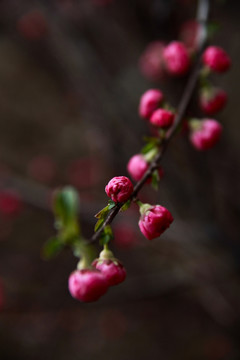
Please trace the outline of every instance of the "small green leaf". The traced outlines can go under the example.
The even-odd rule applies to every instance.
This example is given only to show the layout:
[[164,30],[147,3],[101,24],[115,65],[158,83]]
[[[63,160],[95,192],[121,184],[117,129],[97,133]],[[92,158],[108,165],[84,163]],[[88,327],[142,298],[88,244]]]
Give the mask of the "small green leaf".
[[105,220],[106,219],[102,218],[100,219],[99,219],[95,225],[94,230],[96,232],[97,232],[104,222]]
[[42,250],[42,254],[44,259],[48,259],[52,258],[58,254],[63,248],[63,245],[58,237],[53,237],[48,240],[47,241],[44,245]]
[[94,229],[95,233],[101,226],[104,222],[107,217],[110,210],[116,206],[115,202],[111,200],[107,203],[109,204],[94,216],[99,219],[96,224]]
[[110,210],[116,206],[116,204],[113,200],[109,200],[108,205],[108,209]]
[[159,174],[158,170],[155,170],[152,175],[152,178],[151,183],[152,187],[156,190],[158,190],[159,183],[160,177],[159,179]]
[[95,217],[99,219],[105,218],[107,213],[108,213],[109,209],[109,205],[108,205],[105,207],[96,214]]
[[77,192],[73,187],[67,186],[62,189],[55,192],[53,205],[53,209],[58,221],[62,222],[61,226],[65,226],[75,218],[77,217],[77,214],[79,206],[79,197]]
[[121,211],[125,211],[129,208],[131,204],[131,200],[129,200],[121,207]]
[[148,142],[142,149],[141,152],[142,154],[146,154],[150,151],[155,148],[156,144],[152,142]]

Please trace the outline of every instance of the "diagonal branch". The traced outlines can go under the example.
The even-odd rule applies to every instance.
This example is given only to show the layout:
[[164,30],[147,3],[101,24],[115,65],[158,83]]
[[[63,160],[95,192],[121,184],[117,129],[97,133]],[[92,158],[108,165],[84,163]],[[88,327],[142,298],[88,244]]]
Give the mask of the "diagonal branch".
[[[201,66],[201,56],[204,49],[206,45],[207,39],[207,24],[209,13],[209,0],[199,0],[196,18],[199,23],[198,40],[197,59],[194,67],[191,73],[179,104],[177,109],[177,113],[173,127],[169,131],[163,141],[159,152],[150,164],[149,168],[145,173],[141,180],[135,185],[133,192],[127,201],[135,199],[147,180],[159,166],[159,164],[170,142],[176,133],[179,126],[183,120],[192,97],[195,89],[200,72]],[[124,203],[117,203],[113,209],[109,213],[103,224],[99,229],[91,238],[88,243],[94,242],[98,240],[102,232],[106,226],[112,223],[112,222],[119,212]]]

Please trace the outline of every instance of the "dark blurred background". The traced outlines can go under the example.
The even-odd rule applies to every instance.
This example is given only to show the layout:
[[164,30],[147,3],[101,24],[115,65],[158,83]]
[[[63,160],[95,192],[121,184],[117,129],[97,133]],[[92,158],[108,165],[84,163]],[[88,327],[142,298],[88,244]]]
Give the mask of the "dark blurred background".
[[[240,250],[239,237],[239,135],[240,127],[237,111],[239,107],[240,1],[211,1],[210,19],[219,28],[211,42],[225,48],[232,58],[233,65],[230,73],[211,77],[215,83],[226,90],[229,96],[228,106],[216,117],[225,127],[220,143],[213,149],[201,154],[191,147],[186,135],[178,134],[168,149],[162,163],[165,173],[158,192],[146,186],[140,199],[166,206],[175,217],[174,225],[159,239],[150,242],[143,238],[137,226],[138,214],[134,206],[127,212],[119,215],[114,224],[116,238],[113,248],[117,257],[123,261],[128,273],[126,281],[95,303],[83,304],[76,301],[68,294],[67,279],[77,262],[69,250],[50,261],[44,261],[40,254],[44,243],[54,232],[50,203],[52,188],[71,183],[78,188],[81,200],[81,221],[85,237],[91,236],[95,222],[94,215],[107,201],[103,188],[112,176],[127,175],[126,164],[130,156],[138,152],[143,143],[142,138],[149,130],[146,123],[139,118],[137,109],[140,95],[150,87],[160,87],[173,107],[177,106],[187,79],[146,78],[139,67],[139,60],[149,44],[154,41],[168,41],[178,38],[182,23],[195,17],[197,2],[188,0],[54,0],[32,1],[2,0],[0,4],[0,193],[0,300],[2,307],[0,314],[0,359],[82,359],[127,360],[131,359],[200,360],[240,360],[239,317],[240,290],[239,277]],[[193,101],[193,114],[201,114]]]

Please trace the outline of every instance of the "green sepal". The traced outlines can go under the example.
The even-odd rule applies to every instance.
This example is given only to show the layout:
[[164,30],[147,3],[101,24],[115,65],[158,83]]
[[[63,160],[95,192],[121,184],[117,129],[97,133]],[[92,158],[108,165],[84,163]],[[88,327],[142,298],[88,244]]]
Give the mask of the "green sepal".
[[200,129],[201,129],[202,125],[202,121],[200,119],[196,118],[191,118],[188,123],[189,125],[190,130],[192,131],[196,131]]
[[151,204],[145,203],[141,203],[140,208],[139,206],[139,211],[141,215],[143,215],[147,213],[147,211],[149,211],[153,206]]
[[43,246],[42,251],[42,257],[47,260],[48,260],[58,255],[63,248],[64,246],[59,237],[53,237],[49,239],[48,239]]
[[108,209],[110,210],[116,206],[116,204],[113,200],[109,200],[108,203]]
[[86,239],[80,238],[82,239],[76,239],[75,243],[72,245],[73,255],[80,259],[77,266],[78,269],[91,268],[91,265],[94,259],[96,258],[97,254],[96,248],[92,244],[88,244],[85,240]]
[[131,204],[131,200],[129,200],[121,207],[121,211],[125,211],[129,208]]
[[107,225],[104,229],[102,233],[101,234],[99,242],[101,246],[102,245],[103,246],[109,243],[114,238],[113,235],[112,229],[110,225]]

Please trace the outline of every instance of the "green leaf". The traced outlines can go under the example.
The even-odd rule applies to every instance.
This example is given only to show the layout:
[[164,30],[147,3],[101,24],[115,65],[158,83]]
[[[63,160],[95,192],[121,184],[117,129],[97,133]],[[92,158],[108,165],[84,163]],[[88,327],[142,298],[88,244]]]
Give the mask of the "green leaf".
[[96,224],[94,229],[95,233],[102,225],[107,217],[110,210],[116,206],[115,202],[111,200],[108,203],[108,205],[98,212],[98,213],[94,216],[99,219]]
[[158,170],[155,170],[152,175],[152,178],[151,183],[152,187],[156,190],[158,190],[159,184],[159,179],[160,181],[159,174]]
[[104,222],[105,220],[106,219],[102,218],[100,219],[99,219],[95,225],[94,230],[96,232],[97,232]]
[[157,143],[152,142],[148,142],[142,149],[141,152],[142,154],[146,154],[150,151],[155,148],[156,144]]
[[109,211],[109,205],[108,205],[105,207],[96,214],[95,217],[99,219],[105,218],[107,214]]
[[125,211],[129,208],[131,204],[131,200],[129,200],[121,207],[121,211]]
[[71,222],[77,217],[77,213],[79,208],[79,197],[77,191],[73,188],[69,186],[67,186],[62,189],[55,192],[53,205],[53,209],[58,221],[60,221],[62,226],[66,226],[67,224]]
[[42,255],[44,259],[48,259],[52,258],[58,254],[63,248],[63,245],[58,237],[53,237],[48,240],[47,241],[44,245],[42,251]]
[[108,209],[110,210],[116,206],[116,204],[113,200],[109,200],[108,205]]

